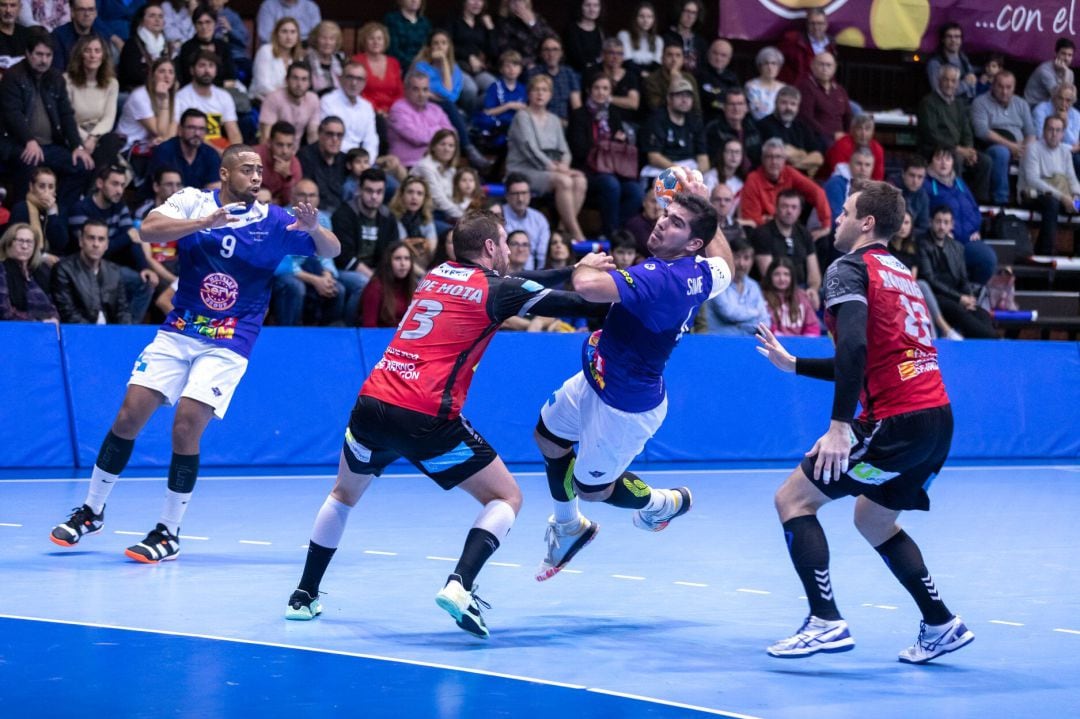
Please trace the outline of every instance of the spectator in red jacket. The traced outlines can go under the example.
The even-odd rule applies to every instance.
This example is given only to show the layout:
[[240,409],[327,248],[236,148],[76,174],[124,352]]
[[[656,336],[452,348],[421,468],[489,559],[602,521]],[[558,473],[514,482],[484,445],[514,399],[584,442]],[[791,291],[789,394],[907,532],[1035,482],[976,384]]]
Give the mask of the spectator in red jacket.
[[836,55],[837,48],[833,38],[827,35],[828,21],[826,13],[820,7],[806,11],[806,29],[793,29],[785,32],[777,46],[785,58],[779,77],[782,82],[794,85],[799,83],[809,75],[811,63],[815,56],[823,52],[828,52]]
[[833,143],[842,136],[851,123],[852,113],[849,96],[844,88],[835,81],[837,63],[834,55],[828,51],[815,56],[811,64],[811,74],[797,85],[802,93],[802,102],[800,108],[800,117],[821,136],[826,145]]
[[832,175],[837,165],[848,162],[855,149],[864,147],[870,150],[874,157],[874,167],[871,179],[875,181],[883,181],[885,176],[885,156],[883,146],[874,138],[875,122],[873,116],[866,114],[859,114],[852,119],[849,132],[830,146],[826,153],[824,168],[822,172],[822,177],[828,177]]
[[778,138],[772,138],[764,143],[762,150],[762,165],[748,174],[743,188],[739,216],[759,226],[772,219],[776,212],[777,197],[781,191],[791,188],[800,193],[807,205],[815,209],[822,226],[811,233],[815,240],[828,233],[831,210],[823,189],[800,172],[787,165],[784,141]]

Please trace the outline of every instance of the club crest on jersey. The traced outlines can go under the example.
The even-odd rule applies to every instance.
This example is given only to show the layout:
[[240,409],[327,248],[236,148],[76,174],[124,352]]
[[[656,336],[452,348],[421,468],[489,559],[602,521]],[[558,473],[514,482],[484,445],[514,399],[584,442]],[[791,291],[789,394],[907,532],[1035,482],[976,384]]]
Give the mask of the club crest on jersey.
[[237,281],[227,274],[218,272],[209,274],[204,278],[200,287],[200,297],[208,309],[216,311],[224,311],[234,306],[238,300],[239,290]]

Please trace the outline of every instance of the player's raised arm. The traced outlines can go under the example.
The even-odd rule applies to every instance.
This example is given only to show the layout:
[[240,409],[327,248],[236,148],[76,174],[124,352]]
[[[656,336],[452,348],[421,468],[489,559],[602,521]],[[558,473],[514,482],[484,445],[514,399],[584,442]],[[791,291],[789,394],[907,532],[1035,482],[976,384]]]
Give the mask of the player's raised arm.
[[231,212],[243,207],[243,203],[232,203],[218,208],[213,213],[197,218],[175,217],[168,209],[169,202],[148,213],[140,226],[139,233],[141,241],[145,243],[160,243],[173,241],[202,230],[219,228],[239,221],[240,217]]
[[621,301],[614,278],[610,275],[610,270],[614,269],[614,264],[610,257],[604,253],[591,253],[582,258],[575,268],[572,277],[572,284],[574,291],[590,302],[601,303],[613,303]]
[[294,213],[296,220],[285,229],[289,231],[303,231],[308,233],[312,238],[315,244],[317,254],[322,257],[331,258],[337,257],[341,251],[341,246],[340,242],[334,233],[318,224],[318,212],[312,204],[300,202],[294,208]]

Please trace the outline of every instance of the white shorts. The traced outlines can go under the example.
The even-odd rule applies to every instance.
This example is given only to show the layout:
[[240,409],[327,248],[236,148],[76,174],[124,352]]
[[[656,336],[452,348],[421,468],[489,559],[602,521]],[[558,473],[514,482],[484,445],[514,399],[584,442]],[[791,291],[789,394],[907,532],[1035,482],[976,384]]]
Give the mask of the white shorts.
[[136,359],[129,383],[154,390],[164,395],[167,404],[174,405],[180,397],[187,397],[210,406],[214,409],[214,415],[220,419],[224,417],[236,388],[247,368],[248,359],[231,350],[176,333],[159,330],[154,339]]
[[561,438],[578,443],[574,474],[579,483],[589,485],[607,485],[616,480],[630,465],[634,458],[642,452],[646,443],[660,427],[666,415],[667,397],[655,408],[642,412],[625,412],[604,403],[585,378],[583,372],[579,372],[564,383],[541,409],[540,413],[544,424],[551,433]]

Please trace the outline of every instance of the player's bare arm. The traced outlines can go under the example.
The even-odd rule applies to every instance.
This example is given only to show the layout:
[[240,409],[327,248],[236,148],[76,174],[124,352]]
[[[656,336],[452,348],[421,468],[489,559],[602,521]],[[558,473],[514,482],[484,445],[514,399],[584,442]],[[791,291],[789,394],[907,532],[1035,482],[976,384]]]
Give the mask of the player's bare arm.
[[618,290],[614,279],[608,272],[615,268],[613,260],[604,253],[591,253],[582,258],[575,268],[572,277],[573,289],[585,299],[595,303],[614,303],[620,301]]
[[340,242],[334,233],[319,225],[318,220],[318,211],[309,203],[298,203],[293,209],[296,220],[285,229],[291,231],[297,230],[307,232],[312,238],[315,244],[317,254],[322,257],[333,258],[339,255],[341,250]]
[[231,213],[243,207],[245,203],[230,203],[218,208],[212,213],[198,219],[182,219],[172,218],[155,210],[148,213],[141,225],[139,232],[141,241],[145,243],[155,243],[170,242],[202,230],[219,228],[239,221],[242,217]]

